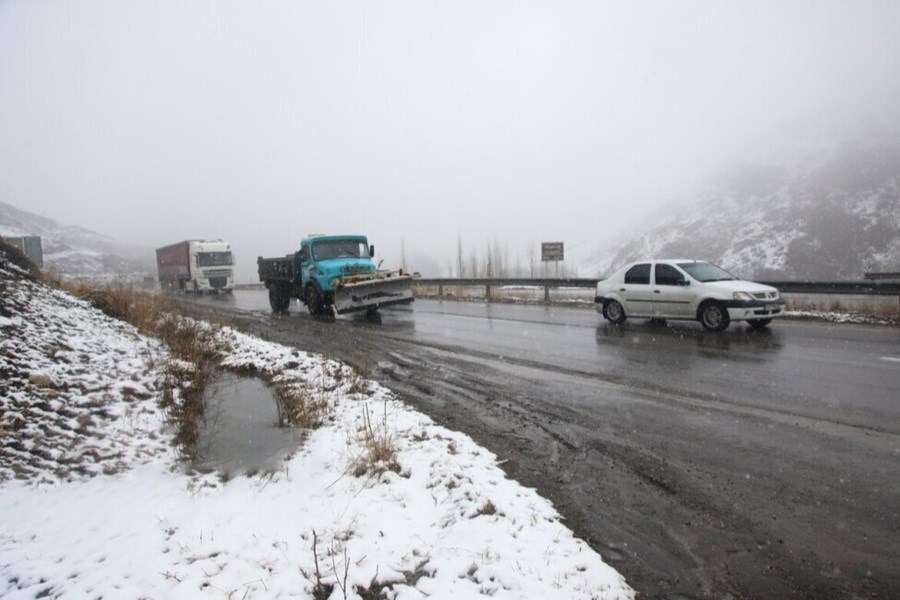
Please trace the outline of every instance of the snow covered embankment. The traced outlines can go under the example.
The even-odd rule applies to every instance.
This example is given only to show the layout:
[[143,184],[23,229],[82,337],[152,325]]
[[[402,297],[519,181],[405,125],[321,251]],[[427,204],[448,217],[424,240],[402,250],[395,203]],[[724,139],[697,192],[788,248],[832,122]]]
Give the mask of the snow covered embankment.
[[[217,334],[229,349],[224,361],[229,368],[263,373],[277,384],[307,388],[310,394],[324,394],[330,407],[323,425],[309,433],[302,447],[278,472],[223,481],[217,476],[182,473],[160,407],[159,375],[152,366],[166,357],[162,346],[68,295],[29,281],[12,266],[0,261],[0,337],[2,478],[0,493],[0,593],[4,598],[63,597],[276,597],[357,598],[368,592],[390,598],[465,598],[485,594],[503,598],[633,598],[634,594],[619,574],[561,524],[553,507],[535,493],[506,478],[493,456],[460,433],[451,432],[403,405],[375,382],[362,382],[344,365],[225,329]],[[359,470],[366,420],[394,443],[399,470]]]

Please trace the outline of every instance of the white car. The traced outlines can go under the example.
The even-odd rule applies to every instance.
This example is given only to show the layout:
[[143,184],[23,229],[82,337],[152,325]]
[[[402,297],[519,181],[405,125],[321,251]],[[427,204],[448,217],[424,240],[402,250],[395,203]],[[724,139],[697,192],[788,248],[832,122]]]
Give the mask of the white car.
[[706,330],[721,331],[732,321],[746,321],[752,328],[760,328],[769,324],[773,318],[783,316],[786,304],[776,288],[739,279],[711,263],[689,259],[641,260],[625,266],[606,279],[599,281],[596,289],[595,308],[613,324],[624,322],[629,316],[656,319],[697,319]]

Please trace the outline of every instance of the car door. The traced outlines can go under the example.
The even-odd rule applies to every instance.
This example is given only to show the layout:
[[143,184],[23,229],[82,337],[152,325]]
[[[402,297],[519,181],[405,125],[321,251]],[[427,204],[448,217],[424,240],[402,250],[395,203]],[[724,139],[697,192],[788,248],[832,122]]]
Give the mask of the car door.
[[662,318],[690,318],[692,309],[691,302],[694,291],[690,289],[690,283],[683,273],[673,266],[665,263],[655,263],[653,271],[654,276],[653,291],[653,315]]
[[626,271],[623,284],[620,291],[626,302],[625,310],[627,315],[634,316],[652,316],[654,294],[650,283],[651,263],[640,263],[633,266]]

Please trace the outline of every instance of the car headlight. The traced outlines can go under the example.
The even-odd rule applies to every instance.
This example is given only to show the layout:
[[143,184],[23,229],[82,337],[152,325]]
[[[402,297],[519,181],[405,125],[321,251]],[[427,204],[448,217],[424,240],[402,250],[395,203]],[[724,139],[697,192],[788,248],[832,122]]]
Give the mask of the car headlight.
[[734,292],[733,299],[739,301],[752,301],[753,297],[749,293],[743,292]]

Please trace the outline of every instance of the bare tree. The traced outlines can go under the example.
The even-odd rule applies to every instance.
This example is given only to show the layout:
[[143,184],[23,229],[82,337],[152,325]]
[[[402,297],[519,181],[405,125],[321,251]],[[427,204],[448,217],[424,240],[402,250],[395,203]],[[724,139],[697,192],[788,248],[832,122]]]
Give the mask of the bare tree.
[[462,278],[466,277],[466,264],[464,259],[461,235],[460,233],[458,236],[457,254],[456,265],[456,275],[458,278]]
[[479,277],[480,273],[479,268],[479,259],[477,254],[477,250],[473,248],[472,253],[469,260],[469,276],[475,278]]
[[536,276],[537,258],[536,245],[534,240],[529,240],[527,246],[527,259],[529,270],[529,275],[532,279]]

